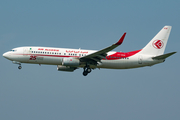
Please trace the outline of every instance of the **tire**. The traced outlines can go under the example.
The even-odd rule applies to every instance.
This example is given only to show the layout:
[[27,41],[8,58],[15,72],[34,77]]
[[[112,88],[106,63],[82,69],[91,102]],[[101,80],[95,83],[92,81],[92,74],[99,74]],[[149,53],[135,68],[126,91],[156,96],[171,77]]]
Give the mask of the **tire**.
[[84,76],[87,76],[88,74],[87,70],[86,72],[85,70],[83,73]]
[[22,69],[22,66],[18,66],[18,69]]
[[91,68],[87,68],[87,72],[90,73],[91,72]]

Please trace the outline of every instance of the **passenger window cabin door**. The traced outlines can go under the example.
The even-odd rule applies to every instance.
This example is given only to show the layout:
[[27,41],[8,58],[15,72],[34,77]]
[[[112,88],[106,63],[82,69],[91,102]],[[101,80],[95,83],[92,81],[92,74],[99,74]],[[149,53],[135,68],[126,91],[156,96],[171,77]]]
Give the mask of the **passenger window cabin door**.
[[28,48],[23,48],[23,55],[26,56],[30,53],[29,52]]
[[141,64],[143,63],[143,59],[142,55],[139,55],[138,59],[138,63]]

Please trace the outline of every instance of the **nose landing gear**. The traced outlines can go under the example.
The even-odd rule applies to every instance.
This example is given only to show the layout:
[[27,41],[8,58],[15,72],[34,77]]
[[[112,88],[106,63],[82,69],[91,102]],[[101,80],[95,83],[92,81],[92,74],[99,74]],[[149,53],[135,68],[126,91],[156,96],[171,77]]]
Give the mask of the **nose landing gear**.
[[19,64],[18,69],[22,69],[21,63],[17,61],[12,61],[13,64],[18,64],[18,66]]
[[22,69],[22,66],[20,65],[19,64],[18,69]]

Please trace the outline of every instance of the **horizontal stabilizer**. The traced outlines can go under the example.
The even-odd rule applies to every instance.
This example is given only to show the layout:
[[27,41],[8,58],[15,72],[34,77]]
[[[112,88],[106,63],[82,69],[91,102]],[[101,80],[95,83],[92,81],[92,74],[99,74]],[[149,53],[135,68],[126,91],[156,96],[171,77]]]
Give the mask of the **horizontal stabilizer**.
[[176,53],[177,52],[172,52],[170,53],[169,53],[162,55],[151,58],[157,60],[161,60],[165,59],[170,56]]

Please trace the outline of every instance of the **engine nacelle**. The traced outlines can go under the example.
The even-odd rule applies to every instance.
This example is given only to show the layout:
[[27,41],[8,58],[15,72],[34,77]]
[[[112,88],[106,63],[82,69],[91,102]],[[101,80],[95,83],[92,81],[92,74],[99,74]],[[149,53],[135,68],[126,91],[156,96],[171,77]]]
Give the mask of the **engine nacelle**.
[[73,67],[67,66],[58,65],[57,68],[58,71],[61,71],[72,72],[77,68]]
[[70,57],[68,58],[63,58],[62,65],[65,66],[79,66],[80,64],[80,62],[78,58],[74,58]]

